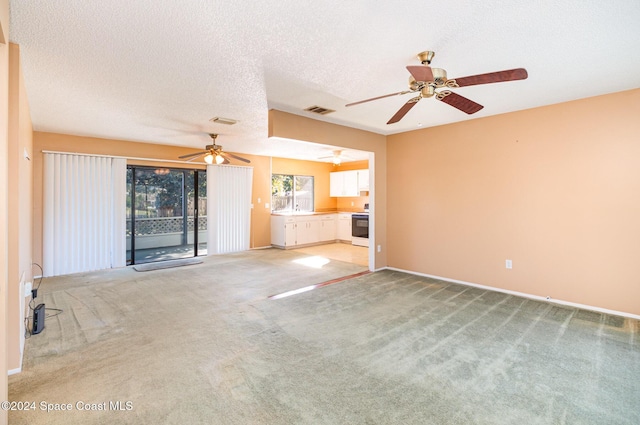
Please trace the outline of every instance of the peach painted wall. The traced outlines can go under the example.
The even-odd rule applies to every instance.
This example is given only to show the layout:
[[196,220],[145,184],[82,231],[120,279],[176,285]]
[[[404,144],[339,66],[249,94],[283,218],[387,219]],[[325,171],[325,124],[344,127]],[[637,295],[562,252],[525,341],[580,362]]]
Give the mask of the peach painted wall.
[[[389,266],[397,268],[607,309],[640,315],[640,118],[640,89],[388,136],[388,225]],[[513,260],[513,270],[505,269],[505,259]]]
[[329,197],[330,179],[330,173],[333,169],[333,164],[320,162],[296,160],[283,158],[272,158],[272,174],[284,174],[314,176],[314,209],[319,212],[336,210],[336,199]]
[[[7,158],[8,148],[8,110],[9,96],[8,92],[9,84],[9,47],[8,43],[9,35],[9,0],[0,0],[0,38],[5,41],[0,43],[0,170],[7,170],[8,164]],[[0,176],[0,341],[7,341],[7,290],[8,256],[7,250],[8,240],[8,222],[7,218],[8,208],[8,173],[2,172]],[[0,354],[0,401],[8,400],[7,355],[7,350],[1,349]],[[0,408],[0,424],[6,424],[8,420],[6,410]]]
[[[58,151],[120,156],[125,156],[131,158],[144,158],[164,160],[175,160],[181,155],[198,151],[196,149],[165,145],[86,137],[44,132],[34,132],[34,152],[33,156],[34,176],[34,225],[33,229],[34,237],[34,261],[41,264],[42,258],[42,206],[43,202],[42,183],[43,161],[42,151]],[[270,246],[270,213],[259,207],[257,201],[258,196],[264,199],[270,195],[270,158],[239,153],[251,161],[254,171],[252,195],[254,206],[252,213],[251,248],[258,247]],[[129,164],[139,165],[162,166],[181,168],[196,168],[205,169],[204,163],[187,165],[178,163],[134,160],[128,160]]]
[[[335,198],[337,202],[337,209],[340,211],[354,211],[359,212],[364,211],[365,203],[369,203],[369,194],[356,197],[339,197]],[[367,160],[362,161],[355,161],[343,163],[340,165],[333,167],[333,171],[346,171],[353,170],[368,169],[369,165]]]
[[8,308],[8,370],[15,370],[21,367],[20,341],[24,331],[24,324],[21,320],[20,306],[21,302],[21,283],[31,282],[33,277],[32,260],[32,161],[24,157],[25,152],[32,157],[32,126],[26,92],[20,64],[20,50],[18,45],[10,44],[9,51],[9,103],[8,190]]
[[387,199],[387,149],[386,136],[366,131],[316,120],[276,110],[269,110],[269,137],[278,137],[366,151],[373,153],[373,160],[370,164],[370,179],[373,183],[374,190],[370,191],[370,202],[372,211],[373,231],[370,235],[371,247],[380,245],[380,253],[375,249],[373,269],[378,269],[387,266],[387,217],[386,213]]

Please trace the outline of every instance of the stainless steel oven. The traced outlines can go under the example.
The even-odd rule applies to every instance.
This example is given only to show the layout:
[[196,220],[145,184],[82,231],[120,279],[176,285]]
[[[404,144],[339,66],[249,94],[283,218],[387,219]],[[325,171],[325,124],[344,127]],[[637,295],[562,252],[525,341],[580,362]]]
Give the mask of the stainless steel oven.
[[353,213],[352,216],[352,244],[355,245],[369,247],[369,213]]

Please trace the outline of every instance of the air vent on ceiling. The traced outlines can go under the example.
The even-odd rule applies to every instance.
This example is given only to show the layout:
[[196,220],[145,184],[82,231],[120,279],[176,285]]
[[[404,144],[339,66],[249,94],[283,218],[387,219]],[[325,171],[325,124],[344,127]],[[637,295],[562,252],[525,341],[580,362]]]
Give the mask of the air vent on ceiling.
[[209,121],[216,123],[224,124],[228,125],[232,125],[237,123],[237,121],[232,119],[217,117],[213,117],[215,118],[211,118]]
[[318,106],[312,106],[305,109],[305,111],[306,111],[323,115],[325,115],[336,111],[331,109],[325,108]]

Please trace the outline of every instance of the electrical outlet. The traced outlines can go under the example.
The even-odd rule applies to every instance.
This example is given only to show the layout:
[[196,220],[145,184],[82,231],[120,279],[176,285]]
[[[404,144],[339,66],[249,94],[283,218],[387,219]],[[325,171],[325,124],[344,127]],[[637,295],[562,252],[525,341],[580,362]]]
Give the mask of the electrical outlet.
[[513,260],[507,259],[505,263],[505,267],[508,269],[512,269],[512,261]]
[[381,251],[381,245],[377,245],[377,252],[380,253]]

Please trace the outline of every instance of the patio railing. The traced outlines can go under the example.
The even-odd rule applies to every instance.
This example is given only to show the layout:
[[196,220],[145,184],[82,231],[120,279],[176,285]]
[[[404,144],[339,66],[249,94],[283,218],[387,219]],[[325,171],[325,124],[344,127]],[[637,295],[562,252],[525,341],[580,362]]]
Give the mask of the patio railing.
[[[158,217],[154,218],[135,218],[135,232],[136,236],[182,233],[183,231],[184,220],[183,217]],[[207,229],[207,216],[200,216],[198,219],[198,231],[204,231]],[[187,218],[187,232],[194,232],[194,217],[192,216]],[[127,236],[131,236],[131,219],[126,219],[126,232]]]

